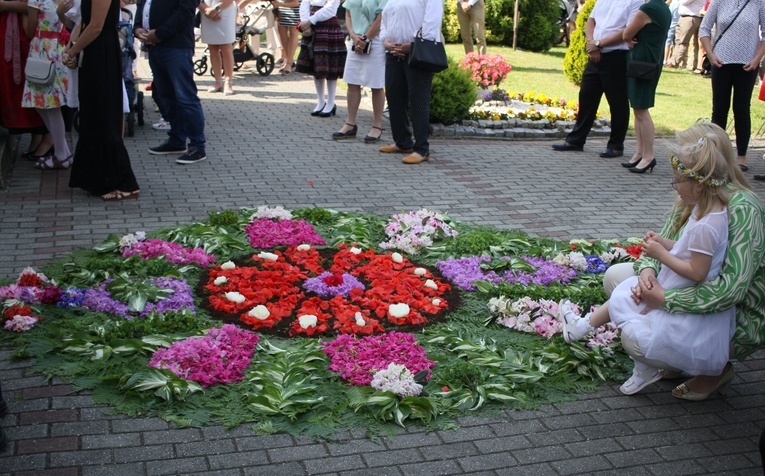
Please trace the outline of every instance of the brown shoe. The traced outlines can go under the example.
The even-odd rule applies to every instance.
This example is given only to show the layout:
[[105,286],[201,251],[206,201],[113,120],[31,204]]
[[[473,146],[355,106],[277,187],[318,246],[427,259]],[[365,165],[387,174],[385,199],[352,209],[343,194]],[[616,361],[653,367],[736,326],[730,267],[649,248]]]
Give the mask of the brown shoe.
[[380,152],[387,153],[412,153],[412,149],[400,149],[397,145],[393,144],[391,145],[381,146],[379,150]]
[[429,160],[429,153],[422,155],[418,153],[414,152],[413,153],[403,158],[402,162],[406,164],[418,164]]

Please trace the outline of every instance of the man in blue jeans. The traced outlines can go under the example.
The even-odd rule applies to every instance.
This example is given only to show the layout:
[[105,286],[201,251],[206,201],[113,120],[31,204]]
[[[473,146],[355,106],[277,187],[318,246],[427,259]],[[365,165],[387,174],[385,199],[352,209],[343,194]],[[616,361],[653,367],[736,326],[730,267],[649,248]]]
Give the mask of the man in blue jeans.
[[191,164],[205,160],[204,114],[193,77],[194,34],[193,25],[198,0],[143,0],[138,4],[133,34],[148,48],[149,63],[153,74],[153,89],[156,93],[156,100],[165,120],[170,123],[171,128],[168,132],[168,139],[160,145],[149,149],[150,153],[158,155],[181,153],[176,162],[180,164]]

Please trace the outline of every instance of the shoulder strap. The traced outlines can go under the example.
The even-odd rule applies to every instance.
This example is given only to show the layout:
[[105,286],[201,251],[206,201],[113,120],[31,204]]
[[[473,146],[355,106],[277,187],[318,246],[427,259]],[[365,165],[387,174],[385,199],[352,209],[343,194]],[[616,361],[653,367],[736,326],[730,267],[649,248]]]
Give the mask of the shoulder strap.
[[742,7],[737,13],[733,19],[728,25],[720,34],[715,41],[712,46],[712,50],[720,40],[724,34],[736,20],[742,11],[745,9],[749,2],[749,0],[747,0]]

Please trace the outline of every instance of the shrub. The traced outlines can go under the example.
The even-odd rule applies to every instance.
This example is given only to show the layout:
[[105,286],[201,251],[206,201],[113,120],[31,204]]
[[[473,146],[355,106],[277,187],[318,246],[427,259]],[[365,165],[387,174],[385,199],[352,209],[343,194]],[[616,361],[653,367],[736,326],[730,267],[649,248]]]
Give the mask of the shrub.
[[576,84],[580,84],[584,70],[588,61],[588,56],[586,52],[586,41],[585,30],[587,21],[594,6],[596,0],[587,0],[579,12],[576,23],[576,30],[572,33],[570,43],[565,55],[563,66],[565,76],[572,82]]
[[457,2],[452,0],[444,2],[444,13],[442,25],[442,34],[446,43],[456,43],[461,44],[461,33],[456,13]]
[[[519,0],[519,6],[518,47],[535,52],[543,52],[549,50],[558,39],[559,31],[558,21],[560,16],[560,8],[557,0]],[[486,20],[487,42],[493,44],[512,45],[513,35],[514,0],[486,0]]]
[[475,84],[467,71],[463,70],[455,60],[449,57],[449,68],[435,75],[433,80],[430,101],[430,123],[440,123],[449,124],[469,117],[469,108],[474,105],[477,97]]

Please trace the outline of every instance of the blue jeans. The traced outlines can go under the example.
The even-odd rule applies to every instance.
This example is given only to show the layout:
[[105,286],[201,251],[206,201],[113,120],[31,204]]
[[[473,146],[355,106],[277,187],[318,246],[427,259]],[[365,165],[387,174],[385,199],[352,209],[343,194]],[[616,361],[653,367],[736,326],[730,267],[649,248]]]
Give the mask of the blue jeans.
[[197,94],[197,89],[193,76],[193,56],[194,50],[190,48],[165,48],[160,46],[149,49],[149,61],[153,76],[152,90],[156,92],[156,98],[159,102],[158,106],[162,112],[164,119],[170,123],[171,129],[168,133],[168,141],[172,146],[185,147],[188,138],[189,147],[204,150],[206,141],[204,134],[204,115],[201,103]]

